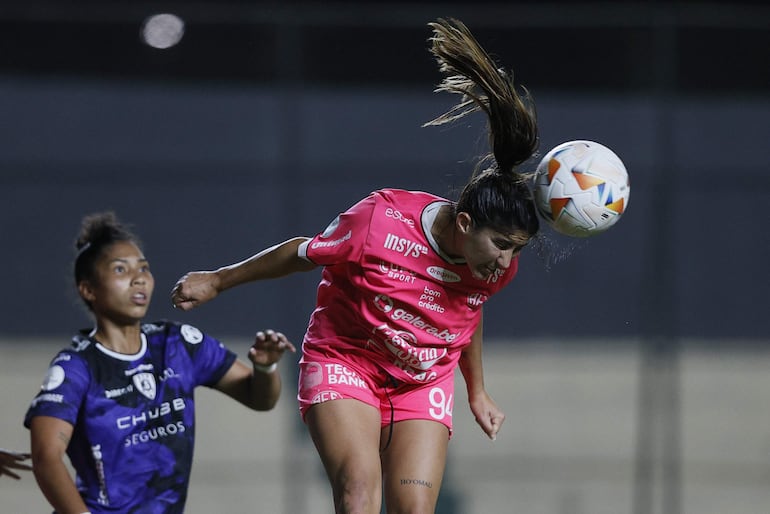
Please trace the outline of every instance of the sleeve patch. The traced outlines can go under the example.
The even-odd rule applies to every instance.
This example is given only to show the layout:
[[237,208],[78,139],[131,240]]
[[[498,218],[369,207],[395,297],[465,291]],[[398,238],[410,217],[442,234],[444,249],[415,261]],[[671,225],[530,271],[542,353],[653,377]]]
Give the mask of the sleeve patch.
[[325,238],[332,236],[339,226],[340,220],[339,216],[337,216],[326,228],[323,232],[320,237]]
[[64,370],[61,366],[57,365],[52,365],[48,370],[42,384],[41,389],[45,391],[49,391],[53,390],[57,388],[63,383],[65,378],[65,374]]
[[202,332],[198,329],[190,325],[185,324],[180,327],[181,334],[185,341],[191,344],[199,344],[203,340],[203,336]]

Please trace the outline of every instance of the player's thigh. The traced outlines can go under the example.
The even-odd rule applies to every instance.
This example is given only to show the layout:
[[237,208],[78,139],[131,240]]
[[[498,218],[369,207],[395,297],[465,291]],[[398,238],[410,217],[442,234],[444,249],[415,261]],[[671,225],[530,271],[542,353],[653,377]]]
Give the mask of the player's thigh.
[[[390,443],[381,456],[383,473],[385,501],[388,513],[411,512],[434,512],[444,473],[449,437],[448,428],[440,422],[425,420],[408,420],[395,423]],[[382,429],[384,434],[389,428]]]
[[381,418],[379,410],[372,406],[355,399],[339,399],[316,404],[308,410],[305,419],[309,432],[329,476],[333,483],[338,476],[342,478],[354,476],[367,481],[374,481],[377,488],[380,484],[380,470],[379,449]]

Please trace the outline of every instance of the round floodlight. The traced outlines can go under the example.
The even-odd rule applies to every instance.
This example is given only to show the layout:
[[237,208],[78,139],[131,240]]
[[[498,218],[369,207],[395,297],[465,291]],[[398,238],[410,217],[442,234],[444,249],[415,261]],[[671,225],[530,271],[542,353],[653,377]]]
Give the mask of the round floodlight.
[[142,41],[153,48],[166,49],[174,46],[180,41],[184,33],[184,22],[176,15],[166,13],[153,15],[149,17],[142,23],[141,36]]

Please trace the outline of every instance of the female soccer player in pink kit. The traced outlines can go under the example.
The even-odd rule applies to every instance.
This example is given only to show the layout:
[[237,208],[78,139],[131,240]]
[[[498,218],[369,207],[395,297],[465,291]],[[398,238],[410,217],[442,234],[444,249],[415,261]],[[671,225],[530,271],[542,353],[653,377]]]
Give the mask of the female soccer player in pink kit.
[[540,228],[526,176],[514,170],[536,152],[538,137],[534,109],[527,94],[520,95],[510,75],[498,68],[464,25],[456,20],[438,20],[433,27],[432,50],[446,76],[438,89],[463,95],[460,104],[427,125],[441,125],[480,109],[488,115],[491,152],[480,164],[455,203],[429,193],[391,189],[377,190],[338,216],[323,232],[312,238],[298,237],[273,246],[241,262],[212,271],[192,272],[181,278],[172,292],[173,304],[185,311],[214,298],[218,293],[245,282],[278,277],[323,266],[316,304],[303,343],[298,395],[301,412],[327,472],[337,513],[379,513],[383,494],[388,512],[434,512],[444,471],[454,403],[453,374],[458,365],[465,379],[471,411],[484,432],[494,440],[505,417],[483,387],[482,352],[482,305],[516,275],[519,252]]

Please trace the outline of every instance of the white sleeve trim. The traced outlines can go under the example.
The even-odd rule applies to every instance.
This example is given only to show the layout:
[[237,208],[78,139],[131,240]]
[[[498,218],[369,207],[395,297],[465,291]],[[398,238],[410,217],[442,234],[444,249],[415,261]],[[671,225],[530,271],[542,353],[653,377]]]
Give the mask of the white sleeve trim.
[[307,249],[308,245],[311,240],[312,239],[307,239],[307,240],[301,243],[298,247],[297,253],[298,257],[299,257],[309,262],[311,262],[307,255]]

